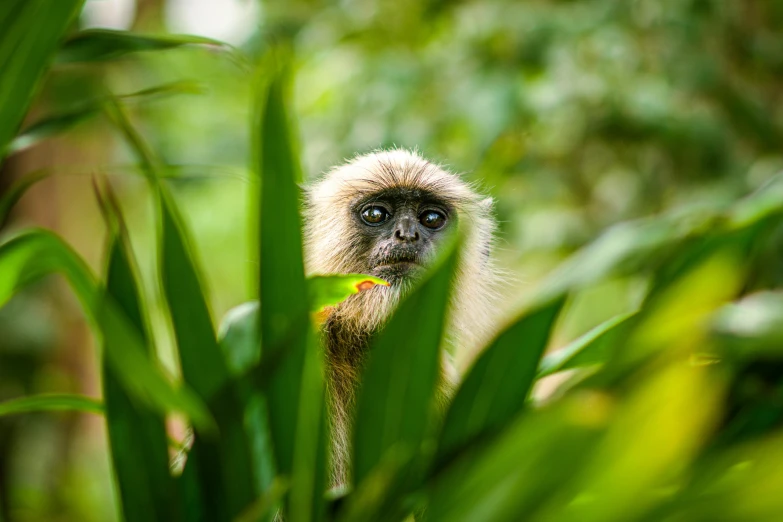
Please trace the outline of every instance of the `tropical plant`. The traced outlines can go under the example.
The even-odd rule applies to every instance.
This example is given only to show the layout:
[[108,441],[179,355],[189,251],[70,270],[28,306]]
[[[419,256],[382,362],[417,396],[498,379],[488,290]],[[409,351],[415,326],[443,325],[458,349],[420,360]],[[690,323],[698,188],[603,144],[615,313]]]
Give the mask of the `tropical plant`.
[[[119,199],[109,180],[96,177],[95,192],[106,222],[106,268],[98,276],[57,234],[39,229],[20,231],[0,241],[0,304],[43,275],[61,272],[78,298],[101,346],[103,398],[68,395],[31,396],[0,403],[0,416],[63,408],[104,414],[122,515],[125,521],[230,521],[271,520],[281,511],[287,521],[349,520],[540,521],[779,520],[783,513],[783,474],[776,458],[783,455],[783,391],[779,372],[783,339],[783,294],[778,290],[783,209],[783,180],[779,179],[746,198],[723,206],[615,225],[560,266],[481,353],[467,373],[441,423],[430,412],[438,354],[459,240],[447,250],[374,341],[357,404],[352,462],[354,484],[347,490],[327,491],[327,421],[317,328],[318,312],[375,280],[358,274],[305,279],[298,203],[299,161],[289,109],[289,53],[284,47],[270,48],[257,64],[258,97],[252,120],[253,222],[259,254],[257,305],[242,307],[216,333],[191,236],[165,178],[165,166],[127,116],[123,98],[109,93],[82,113],[47,117],[18,134],[35,88],[51,60],[106,61],[127,53],[191,44],[219,44],[191,37],[156,37],[123,32],[83,31],[62,39],[81,2],[73,0],[7,0],[0,9],[0,150],[13,151],[56,132],[86,114],[105,113],[133,151],[154,199],[158,232],[159,276],[175,338],[183,382],[175,383],[159,368],[148,313],[149,296],[143,291]],[[544,356],[555,326],[573,292],[599,282],[630,274],[647,282],[645,296],[638,311],[611,319],[560,350]],[[194,428],[194,440],[181,473],[171,471],[166,419],[173,412],[185,415]],[[531,400],[531,391],[541,378],[561,374],[562,382],[543,403]],[[5,212],[35,178],[22,178],[0,206]],[[34,15],[46,7],[45,19]]]

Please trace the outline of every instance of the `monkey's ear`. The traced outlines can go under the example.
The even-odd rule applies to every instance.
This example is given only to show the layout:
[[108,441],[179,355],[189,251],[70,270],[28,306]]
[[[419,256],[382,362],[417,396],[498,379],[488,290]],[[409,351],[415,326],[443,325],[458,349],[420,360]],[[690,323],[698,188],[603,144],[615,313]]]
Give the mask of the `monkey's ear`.
[[488,212],[492,210],[494,206],[494,199],[491,197],[487,197],[483,199],[479,202],[479,204],[480,208]]

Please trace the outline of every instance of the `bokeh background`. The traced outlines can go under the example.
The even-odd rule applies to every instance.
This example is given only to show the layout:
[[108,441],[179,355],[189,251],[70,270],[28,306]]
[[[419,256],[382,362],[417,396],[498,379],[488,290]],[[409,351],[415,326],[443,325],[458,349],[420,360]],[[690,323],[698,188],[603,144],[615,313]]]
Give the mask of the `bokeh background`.
[[[691,207],[719,205],[755,190],[783,168],[783,0],[588,0],[584,1],[420,0],[265,1],[243,0],[89,0],[78,26],[204,35],[229,42],[251,61],[272,41],[292,40],[296,54],[295,112],[305,173],[311,178],[354,154],[392,145],[412,148],[474,181],[497,201],[499,261],[509,275],[509,302],[516,302],[564,257],[614,223]],[[217,317],[252,294],[250,279],[255,264],[247,239],[249,141],[253,83],[249,66],[232,53],[197,46],[136,55],[113,63],[54,66],[30,116],[72,110],[101,95],[101,83],[122,96],[167,83],[173,88],[131,103],[131,117],[169,166],[171,181],[196,240]],[[150,198],[128,151],[99,116],[58,137],[11,157],[2,170],[0,190],[6,190],[13,179],[38,170],[50,175],[25,194],[3,227],[4,234],[31,224],[56,229],[97,269],[101,268],[105,234],[91,188],[93,174],[107,174],[119,189],[150,296],[161,292],[153,286],[155,233]],[[102,418],[52,413],[0,419],[0,521],[115,521],[116,517]],[[20,294],[0,312],[0,399],[50,391],[98,394],[95,349],[78,307],[62,281],[52,277]],[[561,342],[572,339],[604,319],[633,307],[644,290],[631,278],[607,282],[577,295],[557,332]],[[168,324],[154,324],[165,359]]]

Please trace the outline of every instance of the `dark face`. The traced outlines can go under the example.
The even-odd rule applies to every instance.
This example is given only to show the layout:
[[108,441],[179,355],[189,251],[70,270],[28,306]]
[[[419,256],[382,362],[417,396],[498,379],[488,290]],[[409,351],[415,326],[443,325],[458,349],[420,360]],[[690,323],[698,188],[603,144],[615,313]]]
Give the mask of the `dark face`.
[[415,275],[433,258],[438,244],[456,220],[453,209],[447,204],[431,194],[424,191],[411,189],[392,189],[359,201],[354,205],[353,210],[362,242],[362,251],[367,253],[367,271],[394,284],[398,284],[407,277]]

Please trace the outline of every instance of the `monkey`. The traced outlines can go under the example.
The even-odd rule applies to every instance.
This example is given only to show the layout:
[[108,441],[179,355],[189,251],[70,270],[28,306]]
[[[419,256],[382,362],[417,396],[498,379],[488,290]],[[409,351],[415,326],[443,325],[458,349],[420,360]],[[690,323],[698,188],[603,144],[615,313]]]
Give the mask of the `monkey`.
[[[325,358],[326,387],[331,429],[331,481],[333,487],[349,484],[351,421],[362,368],[371,336],[381,328],[403,296],[412,288],[424,269],[431,263],[448,232],[458,226],[464,238],[450,303],[450,318],[446,328],[446,342],[453,348],[474,347],[487,338],[494,319],[500,277],[492,256],[496,224],[492,215],[493,199],[480,194],[473,186],[442,167],[426,160],[414,151],[391,149],[360,155],[328,172],[304,189],[304,247],[306,272],[312,274],[365,273],[390,282],[390,287],[379,285],[350,297],[334,308],[322,324],[321,334]],[[444,410],[456,382],[455,372],[445,359],[437,396],[439,408]]]

